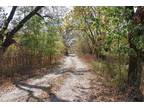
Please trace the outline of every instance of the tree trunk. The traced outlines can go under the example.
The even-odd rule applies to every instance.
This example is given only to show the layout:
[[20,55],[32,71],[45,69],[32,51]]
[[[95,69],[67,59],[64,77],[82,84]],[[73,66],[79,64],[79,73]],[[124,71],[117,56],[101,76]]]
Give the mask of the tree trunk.
[[130,94],[134,100],[134,101],[138,101],[142,100],[142,94],[140,90],[141,80],[142,67],[141,62],[139,55],[138,53],[137,56],[131,55],[129,57],[129,63],[128,78],[128,84],[131,90]]
[[[128,76],[128,80],[127,82],[130,89],[129,95],[128,95],[129,97],[128,98],[132,101],[142,101],[143,99],[143,98],[142,94],[140,90],[141,80],[142,67],[141,62],[141,49],[137,48],[135,44],[132,40],[140,36],[135,37],[137,36],[134,36],[133,29],[136,25],[137,27],[139,23],[143,23],[142,22],[138,22],[137,24],[137,20],[141,19],[141,16],[138,10],[139,8],[139,6],[136,12],[137,13],[134,13],[132,12],[131,17],[132,25],[129,26],[131,26],[129,32],[128,36],[129,48],[133,50],[134,52],[134,54],[129,54],[129,63]],[[129,9],[132,11],[132,8],[130,7]],[[135,32],[137,32],[136,30]],[[135,19],[136,18],[138,19]]]
[[[16,33],[22,28],[25,23],[39,11],[43,6],[37,6],[34,10],[30,12],[27,16],[22,19],[17,26],[12,29],[11,31],[6,34],[6,39],[4,40],[0,49],[0,52],[3,56],[3,54],[6,50],[11,44],[16,43],[16,42],[13,38]],[[17,7],[13,7],[12,11],[11,11],[10,15],[7,20],[2,30],[1,32],[0,30],[0,39],[3,40],[4,30],[5,32],[7,28],[9,23],[12,19],[15,13]]]
[[[142,69],[141,58],[141,52],[139,51],[137,51],[136,54],[130,54],[129,57],[129,62],[128,77],[128,85],[130,89],[129,95],[129,99],[130,97],[132,101],[141,101],[143,100],[143,96],[140,90],[141,80]],[[132,44],[130,42],[130,48],[133,48],[134,49]]]
[[136,55],[129,55],[129,63],[128,78],[128,83],[130,87],[133,87],[139,89],[140,88],[141,80],[142,67],[141,62],[140,55],[138,54]]

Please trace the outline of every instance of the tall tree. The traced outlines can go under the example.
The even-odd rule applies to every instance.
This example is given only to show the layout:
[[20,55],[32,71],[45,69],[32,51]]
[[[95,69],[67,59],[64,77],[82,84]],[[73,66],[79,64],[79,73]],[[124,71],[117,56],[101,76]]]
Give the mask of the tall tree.
[[141,80],[142,66],[141,61],[143,45],[142,44],[144,43],[139,43],[143,40],[141,40],[143,36],[143,32],[144,33],[142,29],[144,22],[144,7],[137,7],[137,9],[135,13],[134,11],[134,7],[126,7],[128,14],[127,20],[130,21],[128,37],[129,47],[131,52],[129,54],[129,61],[128,78],[128,84],[131,88],[130,96],[131,95],[132,95],[134,100],[142,100],[142,94],[140,90]]

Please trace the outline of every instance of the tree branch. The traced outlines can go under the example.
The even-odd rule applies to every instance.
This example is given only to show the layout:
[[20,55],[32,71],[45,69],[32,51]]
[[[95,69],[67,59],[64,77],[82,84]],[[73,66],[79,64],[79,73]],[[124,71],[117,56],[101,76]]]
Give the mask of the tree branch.
[[12,38],[14,34],[22,28],[25,23],[39,11],[43,6],[37,6],[34,10],[27,15],[23,20],[21,20],[17,26],[9,32],[8,31],[7,38]]
[[8,17],[4,23],[4,25],[0,32],[0,37],[3,41],[3,34],[8,27],[9,24],[12,19],[13,19],[17,6],[13,6],[9,16]]
[[37,13],[35,14],[43,19],[46,17],[51,18],[49,19],[53,19],[53,17],[49,15],[42,16],[41,14]]
[[34,10],[30,12],[27,16],[22,19],[16,27],[14,27],[11,31],[6,34],[6,38],[3,43],[2,45],[2,49],[4,53],[6,50],[11,44],[16,43],[16,42],[13,38],[14,34],[20,30],[26,22],[38,12],[43,6],[37,6]]
[[11,20],[13,19],[17,6],[13,6],[13,7],[9,16],[6,22],[5,23],[5,28],[6,30]]

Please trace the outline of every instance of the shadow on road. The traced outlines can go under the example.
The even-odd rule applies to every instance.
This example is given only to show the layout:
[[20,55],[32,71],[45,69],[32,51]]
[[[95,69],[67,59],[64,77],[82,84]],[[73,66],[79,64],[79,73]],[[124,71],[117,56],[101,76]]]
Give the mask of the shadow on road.
[[[28,98],[27,96],[26,102],[30,102],[31,100],[29,99],[33,99],[37,101],[38,102],[50,101],[51,102],[69,102],[69,101],[61,99],[58,97],[53,93],[52,94],[51,88],[52,90],[52,86],[51,85],[47,87],[45,86],[41,86],[28,84],[23,82],[14,82],[14,85],[18,88],[28,93]],[[47,98],[43,98],[42,100],[42,98],[38,96],[34,96],[34,91],[31,89],[39,89],[47,93]]]

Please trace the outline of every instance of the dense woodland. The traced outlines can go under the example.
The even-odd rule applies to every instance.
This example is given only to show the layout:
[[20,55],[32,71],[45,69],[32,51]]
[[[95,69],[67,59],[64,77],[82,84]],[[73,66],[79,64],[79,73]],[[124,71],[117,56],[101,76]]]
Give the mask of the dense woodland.
[[32,6],[24,7],[17,6],[13,6],[8,14],[6,11],[6,7],[0,7],[0,79],[0,85],[2,85],[6,79],[15,80],[15,77],[19,77],[27,75],[34,75],[35,73],[30,73],[29,70],[44,67],[51,68],[59,64],[63,57],[75,53],[78,57],[87,59],[88,63],[96,75],[100,75],[104,78],[104,82],[108,85],[115,86],[123,93],[128,93],[128,97],[133,101],[143,101],[144,86],[144,75],[143,71],[144,63],[144,7],[135,7],[131,6],[127,7],[83,7],[56,7],[54,6],[50,7],[38,6],[36,7]]

